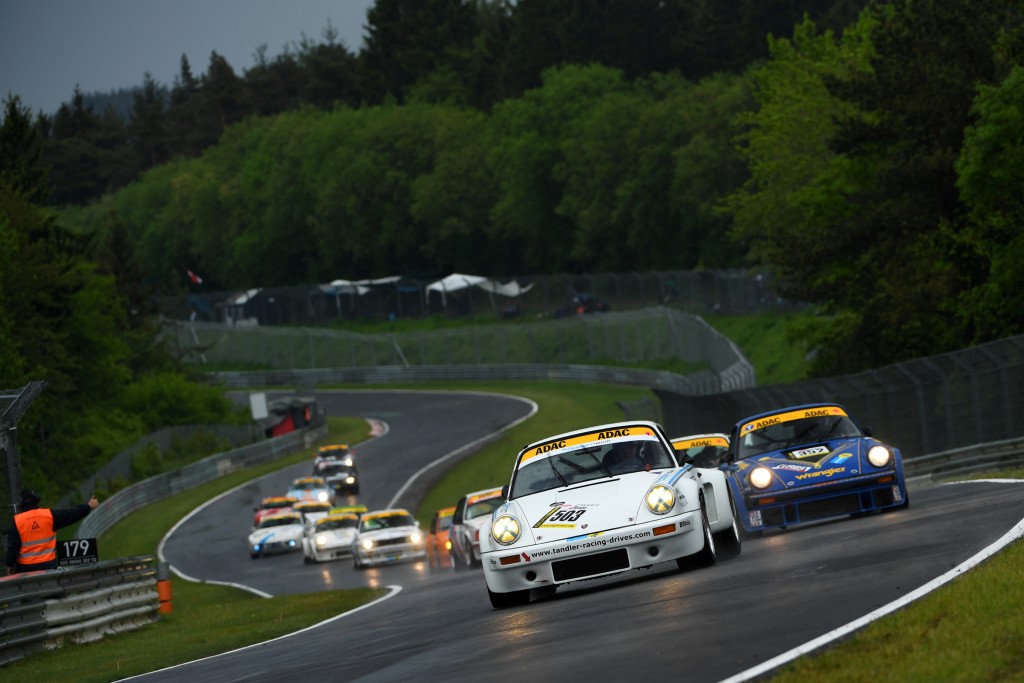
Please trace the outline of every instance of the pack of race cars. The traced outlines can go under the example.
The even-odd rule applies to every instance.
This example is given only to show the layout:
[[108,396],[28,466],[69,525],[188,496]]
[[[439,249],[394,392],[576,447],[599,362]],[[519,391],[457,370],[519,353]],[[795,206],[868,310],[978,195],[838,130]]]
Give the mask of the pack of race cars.
[[681,570],[706,567],[741,553],[743,539],[769,530],[908,507],[909,501],[900,450],[875,438],[837,403],[814,403],[767,411],[739,420],[729,432],[711,432],[671,438],[658,423],[642,420],[596,425],[542,438],[524,447],[516,456],[509,483],[467,492],[453,505],[434,512],[427,534],[408,510],[346,510],[330,507],[335,495],[358,481],[352,452],[346,447],[321,447],[313,472],[333,471],[340,460],[355,479],[329,485],[322,476],[298,479],[284,496],[265,499],[257,508],[249,541],[251,556],[301,550],[307,563],[350,557],[356,568],[427,559],[433,568],[482,569],[489,600],[495,609],[527,604],[533,596],[549,595],[567,583],[611,576],[673,560]]

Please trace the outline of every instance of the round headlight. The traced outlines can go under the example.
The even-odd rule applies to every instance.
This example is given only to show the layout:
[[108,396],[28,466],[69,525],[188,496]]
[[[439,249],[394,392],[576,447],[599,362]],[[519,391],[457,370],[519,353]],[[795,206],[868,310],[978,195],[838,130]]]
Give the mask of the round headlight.
[[762,466],[758,466],[753,469],[749,476],[749,480],[752,486],[761,489],[767,488],[771,484],[773,477],[770,470]]
[[348,476],[345,481],[348,484],[354,484],[355,482],[355,477],[351,476]]
[[510,545],[516,541],[520,536],[521,530],[519,522],[513,517],[506,515],[501,515],[492,523],[491,532],[492,538],[498,543],[502,545]]
[[410,534],[409,539],[411,543],[417,544],[422,541],[422,537],[421,533],[417,531]]
[[360,542],[364,550],[373,550],[373,543],[372,539],[365,539]]
[[327,502],[329,498],[329,494],[326,492],[322,491],[317,494],[317,498],[322,502]]
[[891,457],[890,451],[886,448],[879,445],[875,445],[870,448],[867,455],[869,462],[876,467],[884,467],[888,465]]
[[327,535],[323,534],[319,534],[315,536],[315,541],[318,546],[326,545],[328,539]]
[[646,495],[646,504],[650,511],[656,514],[666,514],[674,507],[676,496],[674,491],[670,488],[661,484],[656,484],[649,489]]

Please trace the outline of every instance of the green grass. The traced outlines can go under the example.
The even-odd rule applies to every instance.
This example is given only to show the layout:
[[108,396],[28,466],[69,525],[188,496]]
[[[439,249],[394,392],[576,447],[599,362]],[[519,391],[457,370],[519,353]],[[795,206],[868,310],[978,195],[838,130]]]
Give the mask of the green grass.
[[778,312],[739,316],[704,315],[706,322],[737,344],[756,369],[758,385],[771,385],[795,382],[806,379],[810,364],[808,356],[810,351],[800,340],[799,333],[801,328],[814,318],[813,313],[801,312]]

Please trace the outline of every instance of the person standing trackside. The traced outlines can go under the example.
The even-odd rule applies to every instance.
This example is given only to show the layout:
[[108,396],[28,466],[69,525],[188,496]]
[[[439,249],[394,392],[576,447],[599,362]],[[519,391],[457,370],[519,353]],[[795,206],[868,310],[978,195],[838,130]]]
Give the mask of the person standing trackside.
[[94,494],[88,502],[68,509],[39,508],[40,496],[32,489],[24,489],[20,496],[20,512],[14,516],[14,526],[8,533],[6,561],[8,574],[58,568],[56,548],[56,530],[71,525],[87,516],[99,504]]

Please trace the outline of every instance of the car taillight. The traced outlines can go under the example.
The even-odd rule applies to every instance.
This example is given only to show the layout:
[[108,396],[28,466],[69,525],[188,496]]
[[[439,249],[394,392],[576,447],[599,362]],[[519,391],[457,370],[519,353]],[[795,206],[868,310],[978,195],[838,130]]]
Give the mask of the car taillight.
[[480,533],[479,529],[477,529],[474,534],[474,541],[479,544]]

